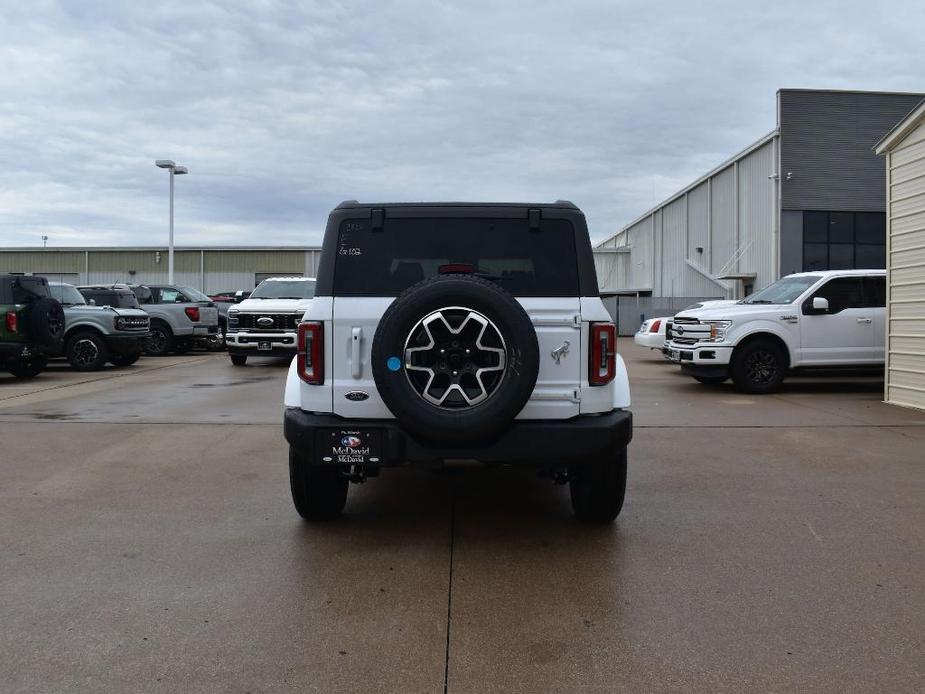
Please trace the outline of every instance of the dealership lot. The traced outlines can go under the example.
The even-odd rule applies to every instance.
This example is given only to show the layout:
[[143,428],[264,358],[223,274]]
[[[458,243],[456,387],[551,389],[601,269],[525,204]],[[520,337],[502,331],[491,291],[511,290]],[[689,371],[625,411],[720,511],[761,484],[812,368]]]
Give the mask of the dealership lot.
[[345,519],[329,524],[306,526],[290,507],[280,402],[287,364],[266,359],[235,369],[222,354],[143,360],[131,368],[85,375],[57,365],[31,383],[0,380],[2,460],[0,467],[0,679],[10,691],[119,691],[516,692],[563,691],[920,690],[925,676],[925,414],[883,405],[882,379],[852,376],[788,379],[777,396],[742,396],[729,386],[703,387],[625,338],[618,345],[629,365],[636,421],[626,507],[615,526],[587,526],[572,520],[566,490],[522,472],[462,470],[445,473],[396,469],[351,490]]

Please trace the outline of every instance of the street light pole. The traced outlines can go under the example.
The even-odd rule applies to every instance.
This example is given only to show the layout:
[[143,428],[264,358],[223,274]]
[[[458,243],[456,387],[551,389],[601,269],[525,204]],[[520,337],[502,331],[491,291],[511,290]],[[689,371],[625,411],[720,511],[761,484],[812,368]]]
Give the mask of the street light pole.
[[169,170],[169,233],[168,256],[168,284],[174,284],[174,176],[187,174],[189,170],[185,167],[179,166],[172,160],[156,160],[155,163],[157,167]]

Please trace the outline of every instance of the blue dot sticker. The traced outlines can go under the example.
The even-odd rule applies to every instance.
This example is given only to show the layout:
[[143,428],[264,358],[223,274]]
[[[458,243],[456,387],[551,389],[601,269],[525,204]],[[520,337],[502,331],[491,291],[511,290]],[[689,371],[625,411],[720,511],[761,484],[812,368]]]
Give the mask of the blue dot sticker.
[[400,370],[401,366],[401,360],[395,356],[391,356],[387,361],[387,368],[391,371],[395,372]]

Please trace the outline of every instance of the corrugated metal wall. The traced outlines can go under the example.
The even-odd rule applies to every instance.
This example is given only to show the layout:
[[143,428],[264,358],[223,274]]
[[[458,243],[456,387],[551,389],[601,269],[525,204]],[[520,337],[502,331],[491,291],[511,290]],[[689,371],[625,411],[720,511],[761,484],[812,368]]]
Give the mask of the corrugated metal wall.
[[856,211],[884,211],[885,176],[883,163],[872,151],[877,142],[913,109],[925,95],[886,93],[847,92],[785,89],[778,92],[778,103],[781,144],[782,208],[793,210]]
[[887,157],[888,184],[888,257],[887,354],[885,400],[891,403],[925,409],[925,121],[896,144]]
[[[47,275],[57,280],[83,284],[126,283],[166,283],[168,276],[168,255],[167,248],[62,250],[51,248],[44,250],[0,250],[0,272],[24,272]],[[253,288],[256,274],[268,274],[315,276],[320,255],[319,248],[295,249],[185,249],[175,251],[175,284],[195,287],[207,293]]]
[[[629,246],[630,257],[622,261],[625,271],[611,273],[601,287],[614,292],[650,289],[653,296],[671,296],[692,297],[732,295],[733,283],[716,280],[717,275],[733,272],[756,273],[755,289],[776,281],[777,217],[775,169],[777,154],[777,137],[772,133],[626,227],[616,236],[599,245],[606,248],[614,244]],[[622,279],[623,284],[610,284]]]

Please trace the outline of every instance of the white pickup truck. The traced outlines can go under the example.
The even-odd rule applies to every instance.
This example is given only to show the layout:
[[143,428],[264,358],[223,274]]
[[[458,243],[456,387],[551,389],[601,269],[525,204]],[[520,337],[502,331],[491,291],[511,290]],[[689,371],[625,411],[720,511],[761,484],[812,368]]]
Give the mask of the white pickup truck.
[[312,301],[315,291],[315,278],[295,277],[270,277],[261,282],[246,299],[228,309],[227,313],[226,344],[231,362],[237,366],[245,366],[248,356],[296,353],[297,343],[297,327]]
[[668,359],[681,365],[683,371],[702,383],[720,383],[731,377],[738,390],[750,393],[768,393],[777,389],[788,371],[805,368],[882,366],[884,362],[885,326],[885,270],[843,270],[792,274],[735,304],[682,311],[674,317],[670,339],[666,346]]

